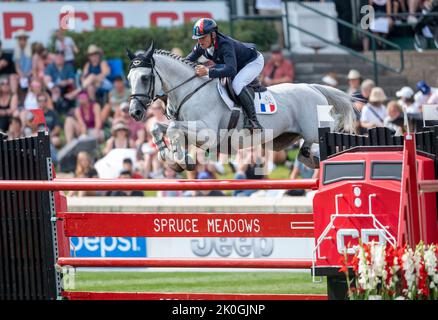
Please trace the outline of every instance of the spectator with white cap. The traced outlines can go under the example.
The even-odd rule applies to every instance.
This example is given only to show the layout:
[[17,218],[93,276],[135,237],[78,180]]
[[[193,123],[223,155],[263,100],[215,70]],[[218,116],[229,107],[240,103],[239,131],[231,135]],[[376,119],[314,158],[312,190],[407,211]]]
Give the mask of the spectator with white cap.
[[372,89],[369,99],[369,103],[364,106],[362,110],[360,122],[362,127],[370,129],[376,127],[382,127],[384,124],[384,120],[387,115],[386,107],[384,103],[387,99],[387,97],[382,88],[376,87]]
[[420,111],[418,106],[415,102],[414,97],[414,93],[413,89],[407,86],[405,86],[398,91],[397,90],[396,95],[399,99],[400,98],[398,102],[401,107],[408,113],[419,113]]
[[354,69],[353,69],[351,70],[350,70],[347,76],[349,87],[347,91],[347,94],[352,95],[359,92],[360,94],[361,79],[361,75],[359,71]]

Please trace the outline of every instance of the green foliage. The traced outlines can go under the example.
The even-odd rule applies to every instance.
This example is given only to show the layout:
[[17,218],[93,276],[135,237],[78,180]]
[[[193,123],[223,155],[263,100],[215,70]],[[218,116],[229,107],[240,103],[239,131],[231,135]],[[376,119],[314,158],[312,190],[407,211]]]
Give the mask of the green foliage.
[[[185,55],[189,53],[196,42],[191,39],[192,29],[192,23],[180,26],[168,28],[161,27],[141,28],[107,29],[100,29],[89,32],[83,32],[79,33],[73,32],[68,33],[74,40],[80,51],[77,57],[77,65],[82,67],[86,61],[86,53],[87,49],[90,44],[96,44],[103,49],[106,58],[119,58],[123,59],[125,68],[128,64],[125,48],[129,48],[133,51],[140,49],[146,49],[153,39],[156,48],[170,50],[175,47],[181,48]],[[269,50],[271,45],[277,41],[278,35],[272,22],[271,21],[239,21],[234,24],[234,37],[239,40],[245,42],[251,42],[255,43],[260,51],[264,51]],[[229,34],[229,22],[219,22],[219,27],[222,32]]]

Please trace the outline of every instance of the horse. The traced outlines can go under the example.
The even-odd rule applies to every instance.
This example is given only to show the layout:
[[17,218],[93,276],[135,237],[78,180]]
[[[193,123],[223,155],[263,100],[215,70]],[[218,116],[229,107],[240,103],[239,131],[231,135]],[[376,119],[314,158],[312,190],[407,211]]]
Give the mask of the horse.
[[[218,80],[195,76],[195,68],[198,62],[193,62],[164,50],[155,50],[153,42],[148,49],[139,50],[134,53],[127,48],[127,54],[130,60],[129,71],[127,76],[131,89],[129,104],[129,115],[137,121],[143,121],[149,106],[160,94],[166,95],[168,100],[166,112],[170,120],[169,125],[157,124],[152,131],[153,139],[159,150],[159,157],[169,162],[175,171],[194,170],[195,162],[188,149],[195,146],[207,151],[217,150],[222,153],[233,154],[239,149],[249,147],[240,141],[230,149],[230,136],[225,133],[230,131],[230,119],[232,112],[218,91]],[[334,131],[351,133],[355,131],[354,119],[355,114],[350,97],[345,93],[335,88],[316,84],[299,84],[285,83],[267,87],[278,105],[277,113],[270,114],[259,114],[258,118],[264,129],[259,135],[258,139],[251,140],[253,144],[270,145],[274,151],[282,150],[290,146],[300,139],[304,140],[299,152],[299,160],[309,167],[316,168],[320,165],[312,151],[312,145],[318,143],[318,126],[317,105],[332,105],[330,115],[334,121],[332,125]],[[233,131],[238,133],[243,127],[242,110]],[[212,132],[217,136],[213,137],[204,132]]]

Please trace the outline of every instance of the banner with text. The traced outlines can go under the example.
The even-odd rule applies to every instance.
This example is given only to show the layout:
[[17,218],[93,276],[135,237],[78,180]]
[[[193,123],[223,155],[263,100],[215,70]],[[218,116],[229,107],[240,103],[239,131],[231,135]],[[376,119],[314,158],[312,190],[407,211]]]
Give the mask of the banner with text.
[[219,20],[228,20],[228,8],[225,1],[215,1],[201,7],[199,2],[194,1],[178,2],[136,2],[132,3],[126,2],[88,2],[84,1],[74,2],[31,3],[2,3],[0,7],[0,37],[3,43],[3,47],[7,49],[13,49],[15,45],[14,33],[21,28],[28,32],[31,42],[38,41],[46,45],[54,31],[61,27],[79,32],[90,31],[99,28],[148,27],[153,26],[173,26],[192,21],[202,17],[209,17]]

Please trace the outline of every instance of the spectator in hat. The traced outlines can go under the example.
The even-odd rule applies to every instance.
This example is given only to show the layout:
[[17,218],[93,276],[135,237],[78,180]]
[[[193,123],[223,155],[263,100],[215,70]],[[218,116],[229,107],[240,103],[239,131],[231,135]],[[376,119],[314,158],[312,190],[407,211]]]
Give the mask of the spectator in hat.
[[15,39],[17,39],[17,43],[13,55],[13,59],[15,64],[15,68],[19,78],[19,86],[23,89],[27,89],[29,84],[29,79],[32,73],[32,52],[30,43],[28,41],[29,36],[22,28],[15,33]]
[[71,142],[73,139],[83,135],[86,136],[90,136],[94,137],[100,141],[103,140],[102,124],[99,104],[93,101],[89,96],[87,92],[81,92],[77,97],[78,105],[75,109],[73,115],[69,115],[66,117],[64,126],[65,136],[67,143]]
[[360,72],[354,69],[350,70],[347,76],[348,82],[349,87],[347,91],[347,94],[351,95],[355,94],[360,93],[361,80],[361,76]]
[[271,53],[271,57],[265,65],[261,75],[261,81],[263,85],[268,86],[274,85],[282,83],[291,83],[294,81],[294,77],[295,73],[293,64],[289,60],[285,58],[280,47],[281,46],[273,46]]
[[74,62],[75,58],[75,54],[79,53],[79,50],[76,45],[74,41],[71,37],[65,35],[65,32],[63,28],[61,28],[56,31],[55,36],[56,38],[55,43],[55,47],[56,51],[60,51],[64,52],[65,64],[70,65],[73,69],[73,71],[75,67]]
[[423,80],[422,80],[418,82],[416,86],[418,91],[414,96],[414,100],[421,113],[421,109],[423,105],[424,104],[428,103],[428,101],[432,96],[433,94],[438,93],[438,89],[436,88],[432,88]]
[[124,148],[126,149],[131,148],[135,148],[135,142],[129,138],[130,132],[128,126],[122,121],[118,121],[113,124],[112,129],[112,137],[108,139],[105,145],[103,152],[104,155],[108,154],[111,150],[119,148]]
[[321,80],[324,85],[330,86],[335,88],[338,86],[338,82],[336,73],[334,72],[330,72],[324,76]]
[[360,123],[362,127],[368,129],[376,127],[382,127],[384,124],[384,120],[387,115],[386,107],[384,103],[387,99],[387,97],[384,92],[382,88],[376,87],[372,89],[369,99],[368,98],[369,102],[364,106],[362,110]]
[[91,92],[89,91],[92,95],[91,98],[96,99],[95,94],[99,91],[104,92],[108,92],[112,89],[112,85],[110,81],[106,78],[110,73],[110,68],[107,62],[103,58],[103,53],[101,49],[95,44],[91,44],[87,50],[87,54],[88,60],[85,65],[83,69],[82,79],[82,88],[92,88]]
[[407,86],[406,86],[397,91],[395,96],[399,98],[398,103],[402,108],[404,111],[405,109],[407,113],[419,113],[420,111],[418,106],[415,102],[414,97],[414,93],[413,89]]
[[57,51],[56,53],[54,62],[47,66],[44,79],[46,86],[51,90],[54,86],[58,86],[61,90],[61,93],[64,94],[72,89],[74,85],[74,80],[75,76],[73,68],[70,64],[65,64],[64,51]]

